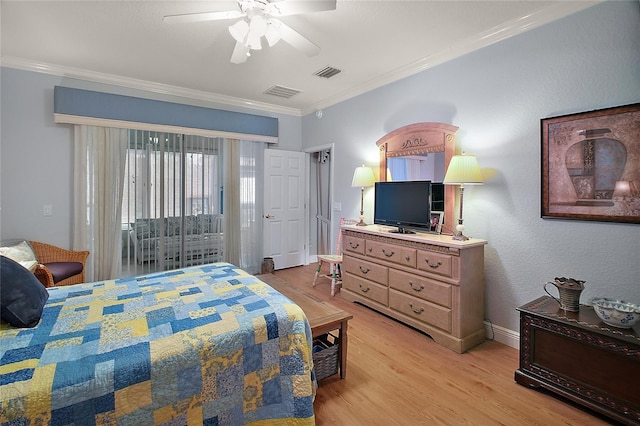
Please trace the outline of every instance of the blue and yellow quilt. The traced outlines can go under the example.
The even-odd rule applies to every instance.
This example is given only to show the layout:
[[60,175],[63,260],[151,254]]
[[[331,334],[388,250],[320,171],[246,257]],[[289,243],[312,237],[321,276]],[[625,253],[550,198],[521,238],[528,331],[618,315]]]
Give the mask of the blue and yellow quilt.
[[144,425],[245,425],[314,425],[311,338],[309,323],[299,307],[259,279],[226,262],[137,277],[52,288],[40,322],[34,329],[14,328],[5,323],[0,324],[0,423],[11,425],[80,425],[103,424]]

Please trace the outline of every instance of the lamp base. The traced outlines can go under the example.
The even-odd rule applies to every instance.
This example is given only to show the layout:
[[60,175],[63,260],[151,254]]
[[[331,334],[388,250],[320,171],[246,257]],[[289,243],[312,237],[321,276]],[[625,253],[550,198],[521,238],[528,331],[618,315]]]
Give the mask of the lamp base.
[[361,190],[361,206],[359,219],[360,219],[359,223],[355,224],[358,226],[367,226],[367,225],[364,221],[364,187],[362,187]]
[[469,237],[468,237],[463,234],[464,228],[463,221],[464,220],[460,219],[458,221],[458,225],[457,225],[453,235],[453,240],[461,241],[465,241],[469,240]]

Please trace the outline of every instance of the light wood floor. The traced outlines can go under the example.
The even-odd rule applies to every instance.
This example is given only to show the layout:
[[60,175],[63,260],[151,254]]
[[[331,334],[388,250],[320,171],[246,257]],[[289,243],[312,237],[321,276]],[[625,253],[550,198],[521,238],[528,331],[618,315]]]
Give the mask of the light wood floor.
[[518,350],[493,341],[488,341],[461,355],[440,346],[426,335],[360,305],[343,301],[339,292],[333,300],[330,296],[330,280],[323,277],[315,288],[311,286],[316,265],[312,265],[275,271],[274,275],[353,314],[354,318],[349,323],[348,369],[346,379],[342,380],[336,375],[319,382],[315,405],[316,425],[403,425],[602,425],[613,424],[595,414],[544,392],[526,388],[514,382],[514,372],[518,367]]

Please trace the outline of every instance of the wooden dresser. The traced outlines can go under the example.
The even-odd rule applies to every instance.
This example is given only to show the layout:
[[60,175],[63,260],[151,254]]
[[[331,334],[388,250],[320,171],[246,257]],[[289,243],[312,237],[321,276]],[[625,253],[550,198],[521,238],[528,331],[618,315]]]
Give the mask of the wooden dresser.
[[341,296],[346,300],[363,304],[429,334],[435,341],[458,353],[462,353],[485,340],[484,316],[484,240],[454,241],[451,236],[421,233],[415,234],[398,234],[389,232],[394,228],[375,225],[359,226],[343,226],[343,279]]
[[579,312],[562,311],[554,298],[543,296],[519,308],[520,314],[520,367],[515,373],[516,382],[526,386],[546,389],[628,425],[640,425],[640,325],[630,329],[622,329],[608,326],[598,318],[592,306],[581,305]]

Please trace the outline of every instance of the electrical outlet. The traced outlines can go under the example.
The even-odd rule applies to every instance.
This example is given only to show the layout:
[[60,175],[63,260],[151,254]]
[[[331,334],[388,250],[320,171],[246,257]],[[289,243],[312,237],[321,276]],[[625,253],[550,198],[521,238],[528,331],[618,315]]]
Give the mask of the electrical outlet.
[[43,205],[43,216],[52,216],[53,214],[52,209],[52,205],[50,204],[47,204]]

